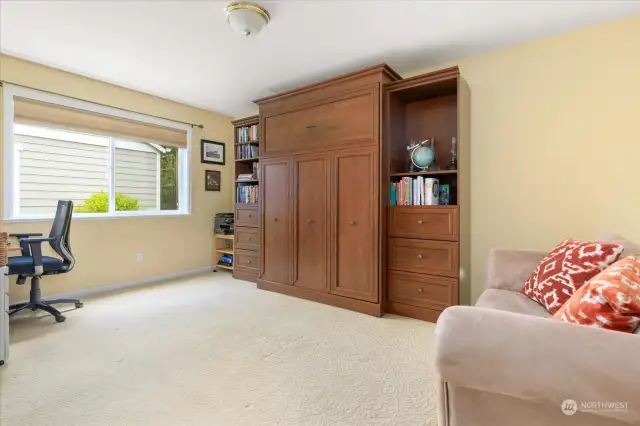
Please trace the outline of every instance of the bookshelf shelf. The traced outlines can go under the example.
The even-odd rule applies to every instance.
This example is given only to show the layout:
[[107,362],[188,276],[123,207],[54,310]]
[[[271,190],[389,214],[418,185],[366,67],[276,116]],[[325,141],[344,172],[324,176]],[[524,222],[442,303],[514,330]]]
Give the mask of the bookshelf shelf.
[[418,176],[449,175],[458,174],[457,170],[433,170],[431,171],[410,172],[394,173],[390,174],[391,177]]
[[250,157],[252,158],[248,158],[236,159],[235,161],[238,163],[242,163],[259,161],[259,157]]
[[240,179],[235,181],[237,182],[235,183],[259,183],[259,180],[257,179]]
[[236,145],[244,145],[253,144],[258,145],[259,143],[259,141],[257,140],[250,140],[252,141],[238,142],[237,141]]
[[220,264],[218,264],[217,263],[216,268],[220,268],[229,270],[233,271],[233,267],[232,266],[228,266]]

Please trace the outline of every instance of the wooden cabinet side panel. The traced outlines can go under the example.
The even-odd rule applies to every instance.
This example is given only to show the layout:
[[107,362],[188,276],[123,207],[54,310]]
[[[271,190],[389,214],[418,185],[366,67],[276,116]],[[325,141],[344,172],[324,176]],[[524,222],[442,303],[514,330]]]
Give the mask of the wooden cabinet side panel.
[[469,87],[462,77],[458,75],[458,139],[459,143],[458,150],[458,191],[460,242],[460,280],[459,291],[456,295],[460,304],[471,304],[471,281],[472,277],[470,245],[471,223],[471,199],[470,154],[471,150],[470,143],[471,126],[470,113],[471,92]]

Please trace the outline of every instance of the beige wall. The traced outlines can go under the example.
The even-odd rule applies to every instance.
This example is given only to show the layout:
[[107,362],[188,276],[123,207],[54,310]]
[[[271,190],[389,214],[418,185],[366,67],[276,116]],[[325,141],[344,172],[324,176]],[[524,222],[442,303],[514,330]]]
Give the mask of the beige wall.
[[[6,56],[0,56],[0,79],[113,106],[182,121],[203,124],[204,130],[194,129],[192,151],[192,214],[186,217],[109,219],[105,220],[75,220],[72,226],[71,243],[77,262],[73,271],[68,274],[43,279],[43,294],[53,294],[158,276],[212,265],[212,236],[213,217],[216,212],[232,211],[233,201],[232,167],[233,159],[233,128],[228,117],[79,76]],[[199,162],[199,142],[201,138],[226,142],[226,166],[205,165]],[[49,233],[50,222],[2,224],[2,230],[9,232],[27,231]],[[222,170],[222,192],[204,192],[204,169]],[[11,285],[11,300],[22,300],[28,297],[28,284],[24,286]],[[136,263],[137,252],[144,253],[143,263]],[[0,189],[2,184],[0,172]]]
[[[482,290],[486,258],[491,247],[529,248],[547,250],[564,237],[591,238],[614,232],[640,243],[639,201],[635,189],[640,158],[640,16],[621,20],[458,61],[463,76],[471,88],[472,236],[472,300],[476,299]],[[81,77],[2,56],[0,66],[0,78],[115,106],[189,122],[204,123],[205,129],[194,134],[193,167],[193,215],[187,218],[124,219],[74,222],[72,240],[78,263],[73,272],[66,276],[47,278],[44,292],[54,293],[138,279],[206,266],[211,263],[211,231],[213,214],[218,211],[230,211],[232,207],[232,167],[207,167],[199,163],[197,143],[201,137],[232,142],[233,134],[229,118]],[[204,192],[202,175],[205,168],[222,169],[223,192]],[[48,231],[49,223],[23,223],[2,226],[9,231]],[[24,298],[28,289],[12,286],[13,299]],[[145,253],[144,263],[137,264],[134,257],[139,250]],[[234,153],[228,144],[227,161]]]
[[625,19],[457,61],[462,75],[471,88],[472,301],[482,292],[487,254],[492,247],[528,248],[548,250],[563,238],[594,238],[602,234],[616,233],[640,243],[640,200],[636,187],[640,170],[640,16]]

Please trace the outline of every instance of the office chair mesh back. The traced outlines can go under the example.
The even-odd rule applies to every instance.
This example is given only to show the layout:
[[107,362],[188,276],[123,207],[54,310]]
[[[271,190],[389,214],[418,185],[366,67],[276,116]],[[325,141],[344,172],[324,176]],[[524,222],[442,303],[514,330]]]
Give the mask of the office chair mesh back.
[[64,271],[68,272],[74,267],[75,259],[72,254],[70,244],[70,227],[73,210],[73,202],[60,200],[58,203],[56,214],[49,237],[55,238],[49,243],[52,248],[63,260]]

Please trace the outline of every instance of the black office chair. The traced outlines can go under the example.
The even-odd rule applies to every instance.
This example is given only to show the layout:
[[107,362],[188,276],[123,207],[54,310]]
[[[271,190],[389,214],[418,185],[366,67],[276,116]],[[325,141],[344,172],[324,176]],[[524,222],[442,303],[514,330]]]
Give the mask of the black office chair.
[[[42,276],[60,274],[69,272],[73,268],[75,261],[70,248],[70,227],[73,210],[73,201],[58,201],[56,214],[49,237],[42,237],[42,233],[28,233],[12,234],[8,236],[18,238],[21,250],[21,256],[9,257],[8,262],[9,275],[18,275],[17,284],[23,285],[28,277],[31,277],[31,285],[29,302],[10,305],[9,315],[11,316],[25,309],[38,310],[43,310],[54,316],[57,322],[64,322],[66,318],[56,309],[51,305],[64,303],[75,304],[75,308],[80,308],[84,305],[78,299],[63,299],[41,300],[40,280]],[[42,242],[48,242],[52,248],[62,259],[42,255]]]

